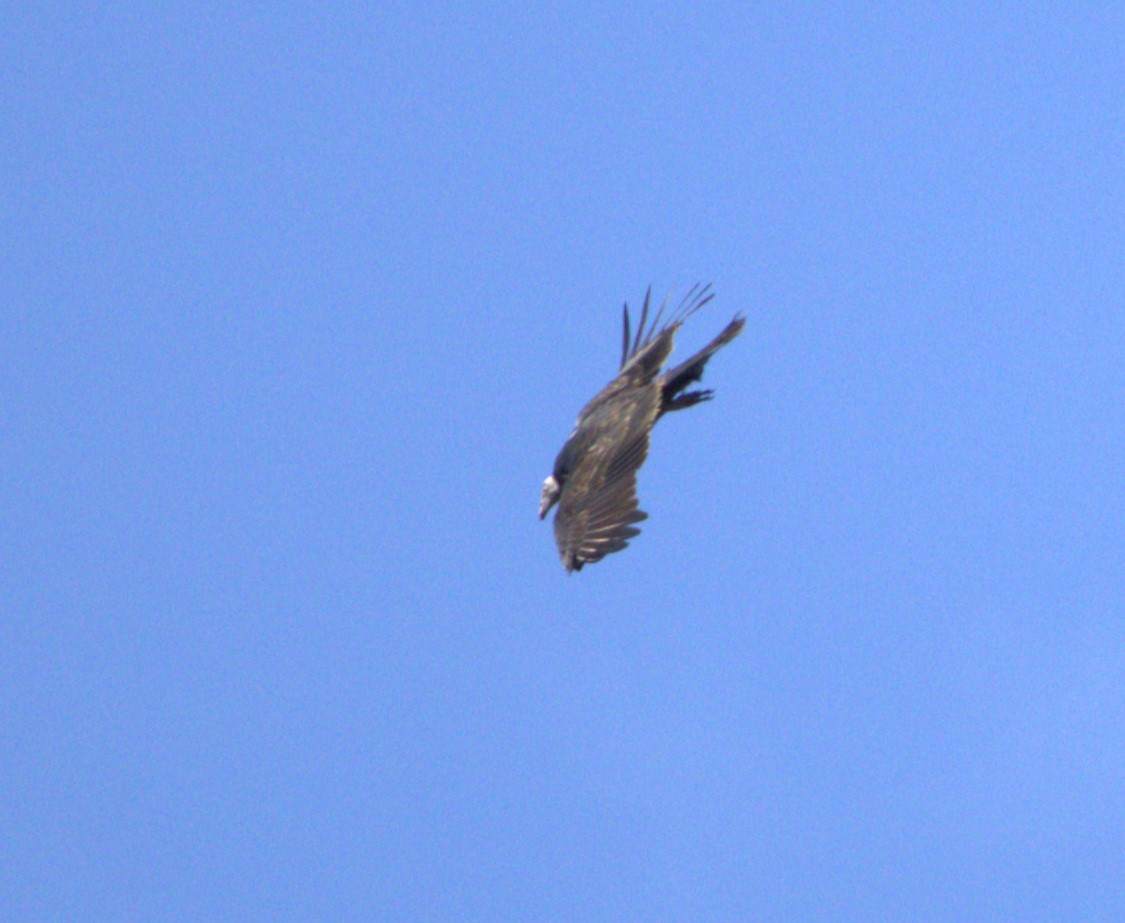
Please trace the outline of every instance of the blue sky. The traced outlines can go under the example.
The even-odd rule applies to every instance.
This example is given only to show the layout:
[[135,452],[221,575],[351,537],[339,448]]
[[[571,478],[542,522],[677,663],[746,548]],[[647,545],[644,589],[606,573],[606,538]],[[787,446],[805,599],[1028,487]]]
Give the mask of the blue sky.
[[[0,917],[15,920],[1121,920],[1125,911],[1125,312],[1125,15],[1120,4],[684,4],[551,7],[453,2],[447,5],[19,4],[1,13],[0,534],[7,564],[0,572]],[[682,329],[681,356],[744,312],[747,330],[707,368],[716,401],[660,422],[638,489],[650,518],[629,549],[568,578],[536,509],[540,485],[580,408],[615,372],[621,301],[686,288],[711,280],[719,296]]]

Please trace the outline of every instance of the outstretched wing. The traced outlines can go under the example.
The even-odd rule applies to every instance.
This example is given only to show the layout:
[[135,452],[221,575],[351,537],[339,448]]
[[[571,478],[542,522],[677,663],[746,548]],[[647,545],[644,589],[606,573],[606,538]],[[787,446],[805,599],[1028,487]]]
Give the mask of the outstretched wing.
[[569,474],[563,489],[554,523],[554,529],[561,559],[569,572],[628,546],[628,540],[640,533],[634,525],[648,517],[638,506],[636,495],[636,473],[647,457],[650,433],[660,409],[660,388],[653,385],[619,395],[612,403],[598,408],[584,423],[590,430],[591,439],[577,467]]
[[649,325],[648,320],[651,301],[651,286],[646,292],[635,336],[631,340],[630,321],[627,303],[623,308],[623,331],[621,371],[638,367],[641,377],[650,377],[656,374],[671,352],[674,333],[688,318],[714,297],[710,284],[702,286],[697,283],[687,293],[678,306],[668,317],[666,322],[660,326],[670,301],[666,298]]
[[[686,319],[714,297],[709,286],[695,285],[661,326],[668,304],[667,300],[661,305],[650,323],[651,287],[646,294],[635,335],[631,335],[628,307],[624,307],[622,361],[618,375],[584,406],[579,414],[576,427],[585,430],[597,418],[612,425],[622,426],[621,408],[632,407],[638,393],[647,389],[658,375],[672,350],[675,334]],[[648,425],[649,430],[659,414],[658,410]]]

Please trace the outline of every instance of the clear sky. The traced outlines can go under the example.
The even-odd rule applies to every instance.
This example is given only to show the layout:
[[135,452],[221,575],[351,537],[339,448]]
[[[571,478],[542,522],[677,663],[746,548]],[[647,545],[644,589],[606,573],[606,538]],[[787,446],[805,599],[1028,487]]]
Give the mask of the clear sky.
[[[1125,14],[1123,4],[527,4],[8,4],[0,18],[0,918],[7,920],[727,920],[1120,921],[1125,915]],[[536,509],[540,486],[581,407],[616,371],[621,302],[689,287],[713,281],[718,296],[681,330],[680,357],[744,312],[747,329],[706,370],[716,401],[660,421],[638,490],[650,520],[628,550],[568,578]]]

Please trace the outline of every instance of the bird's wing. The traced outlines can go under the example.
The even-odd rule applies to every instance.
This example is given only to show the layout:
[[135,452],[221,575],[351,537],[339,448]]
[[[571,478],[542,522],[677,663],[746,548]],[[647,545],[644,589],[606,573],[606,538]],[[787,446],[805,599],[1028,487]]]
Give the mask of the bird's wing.
[[640,533],[634,525],[648,516],[639,509],[636,494],[636,474],[647,456],[650,433],[660,410],[660,389],[653,384],[620,395],[611,405],[602,407],[587,423],[594,431],[592,440],[575,470],[571,471],[564,486],[554,524],[554,529],[561,559],[568,570],[574,570],[626,547],[628,540]]
[[608,408],[618,407],[630,395],[635,395],[657,376],[672,351],[675,334],[686,319],[714,297],[709,286],[695,285],[688,293],[662,326],[660,325],[668,305],[668,301],[661,305],[652,321],[648,321],[651,298],[651,288],[646,294],[635,336],[631,336],[628,308],[624,309],[622,363],[618,375],[585,405],[578,416],[577,426],[583,426],[588,419],[605,415]]
[[661,325],[669,303],[668,299],[660,306],[652,320],[648,323],[651,299],[651,286],[646,292],[635,335],[631,339],[630,320],[627,304],[623,309],[623,330],[622,353],[620,369],[623,373],[628,370],[642,377],[650,377],[658,372],[670,353],[675,332],[688,318],[714,297],[709,284],[701,287],[698,283],[690,289],[677,308],[669,314],[666,321]]

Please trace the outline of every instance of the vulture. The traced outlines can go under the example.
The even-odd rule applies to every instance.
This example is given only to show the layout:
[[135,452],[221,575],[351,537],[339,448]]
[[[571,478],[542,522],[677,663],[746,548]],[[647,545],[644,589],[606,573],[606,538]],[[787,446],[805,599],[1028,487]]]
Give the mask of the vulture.
[[640,531],[635,525],[648,517],[638,507],[635,476],[647,457],[651,430],[664,413],[684,409],[712,398],[712,390],[685,390],[701,380],[705,365],[714,354],[740,334],[746,321],[739,314],[703,349],[667,371],[662,370],[672,351],[675,335],[686,319],[714,297],[709,286],[695,285],[661,326],[668,303],[667,298],[649,325],[651,286],[646,293],[635,336],[631,339],[628,304],[624,305],[621,363],[617,376],[580,411],[575,427],[555,460],[553,471],[543,482],[539,511],[540,520],[558,503],[553,529],[562,563],[569,574],[624,548]]

